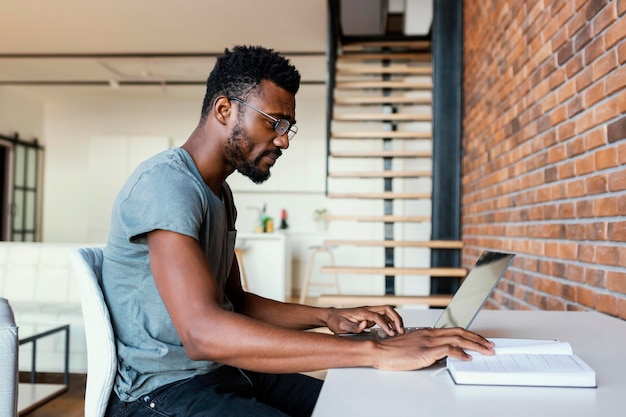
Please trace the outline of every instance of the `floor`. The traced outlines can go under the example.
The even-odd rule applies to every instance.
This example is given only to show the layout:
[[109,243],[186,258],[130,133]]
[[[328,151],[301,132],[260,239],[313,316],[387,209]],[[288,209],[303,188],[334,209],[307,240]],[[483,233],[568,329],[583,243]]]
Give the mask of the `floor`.
[[82,374],[70,374],[69,390],[64,393],[39,407],[24,415],[30,417],[83,417],[85,387],[86,379],[86,375]]

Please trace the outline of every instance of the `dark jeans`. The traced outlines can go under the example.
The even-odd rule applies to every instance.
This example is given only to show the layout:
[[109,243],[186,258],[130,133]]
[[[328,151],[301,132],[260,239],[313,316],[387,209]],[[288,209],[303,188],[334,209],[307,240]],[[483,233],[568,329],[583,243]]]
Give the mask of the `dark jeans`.
[[232,367],[224,366],[213,372],[170,384],[159,388],[139,400],[127,403],[120,401],[114,392],[111,396],[106,413],[107,417],[154,416],[181,416],[188,417],[201,416],[238,417],[248,416],[263,417],[310,416],[319,394],[323,381],[299,374],[272,375],[240,370]]

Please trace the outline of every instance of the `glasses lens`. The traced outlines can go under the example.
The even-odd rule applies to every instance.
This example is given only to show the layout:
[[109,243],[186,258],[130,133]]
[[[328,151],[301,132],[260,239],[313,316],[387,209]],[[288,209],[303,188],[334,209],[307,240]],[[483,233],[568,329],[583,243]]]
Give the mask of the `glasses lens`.
[[285,134],[289,129],[291,125],[291,124],[288,120],[284,119],[278,119],[275,124],[274,128],[277,134],[281,136]]

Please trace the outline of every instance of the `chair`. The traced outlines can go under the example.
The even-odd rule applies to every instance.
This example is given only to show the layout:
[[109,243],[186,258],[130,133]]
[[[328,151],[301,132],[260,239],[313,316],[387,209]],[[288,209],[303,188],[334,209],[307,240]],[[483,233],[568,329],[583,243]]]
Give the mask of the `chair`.
[[[314,245],[309,248],[309,257],[305,277],[303,281],[302,288],[299,300],[299,304],[304,304],[310,286],[322,286],[326,287],[330,286],[329,284],[319,283],[310,283],[316,255],[322,253],[326,253],[330,259],[330,265],[335,266],[335,260],[333,252],[333,246],[325,245]],[[332,285],[335,289],[338,294],[340,290],[337,274],[333,274],[333,283]]]
[[87,354],[88,360],[84,415],[98,417],[104,416],[112,389],[117,368],[116,346],[108,308],[105,302],[101,287],[102,279],[103,248],[99,247],[76,249],[72,255],[72,265],[79,283],[87,346]]
[[17,416],[18,378],[18,358],[19,348],[18,331],[10,304],[5,298],[0,298],[0,416],[12,417]]

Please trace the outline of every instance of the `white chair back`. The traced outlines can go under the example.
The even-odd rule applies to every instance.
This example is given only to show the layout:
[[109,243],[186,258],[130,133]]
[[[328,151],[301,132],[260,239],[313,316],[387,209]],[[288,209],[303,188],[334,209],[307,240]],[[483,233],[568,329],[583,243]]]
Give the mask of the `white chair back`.
[[103,417],[112,391],[117,368],[116,349],[114,336],[109,313],[102,291],[102,276],[103,248],[99,247],[76,249],[72,255],[72,265],[79,281],[82,308],[85,327],[88,360],[84,415],[90,417]]
[[13,313],[8,300],[4,298],[0,298],[0,416],[17,416],[18,376],[18,357],[19,347],[18,332]]

